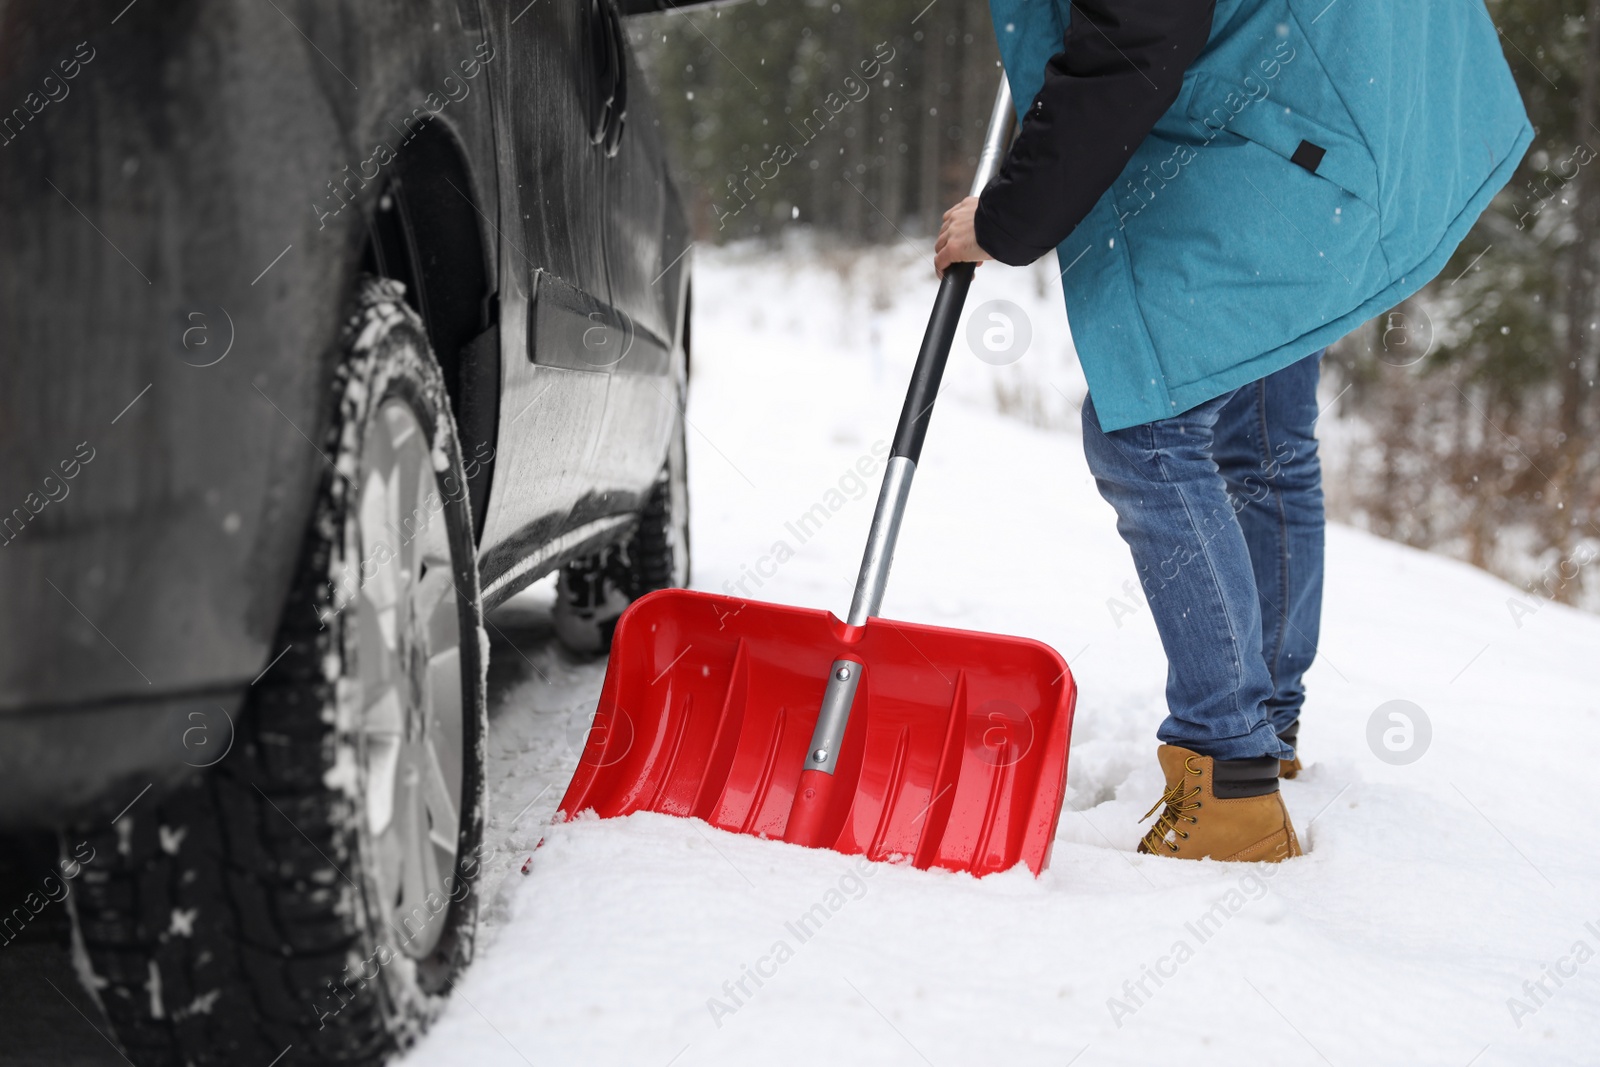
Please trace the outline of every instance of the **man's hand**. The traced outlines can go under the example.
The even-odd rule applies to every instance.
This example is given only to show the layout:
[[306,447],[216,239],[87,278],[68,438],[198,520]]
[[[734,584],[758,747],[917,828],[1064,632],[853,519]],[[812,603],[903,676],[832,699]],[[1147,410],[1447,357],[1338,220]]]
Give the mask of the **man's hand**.
[[979,203],[979,198],[969,196],[947,211],[944,215],[936,243],[935,273],[942,279],[945,272],[952,264],[966,262],[978,264],[994,258],[979,246],[975,237],[974,216]]

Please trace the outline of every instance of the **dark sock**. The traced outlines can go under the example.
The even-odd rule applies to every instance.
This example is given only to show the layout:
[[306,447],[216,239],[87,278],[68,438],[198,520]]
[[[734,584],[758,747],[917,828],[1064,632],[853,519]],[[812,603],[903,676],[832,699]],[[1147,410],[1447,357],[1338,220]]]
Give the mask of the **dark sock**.
[[1213,759],[1214,774],[1213,789],[1219,800],[1259,796],[1279,791],[1279,760],[1274,755],[1254,758],[1230,760]]
[[1287,727],[1278,731],[1278,735],[1281,740],[1292,747],[1296,747],[1299,725],[1298,719],[1297,719]]

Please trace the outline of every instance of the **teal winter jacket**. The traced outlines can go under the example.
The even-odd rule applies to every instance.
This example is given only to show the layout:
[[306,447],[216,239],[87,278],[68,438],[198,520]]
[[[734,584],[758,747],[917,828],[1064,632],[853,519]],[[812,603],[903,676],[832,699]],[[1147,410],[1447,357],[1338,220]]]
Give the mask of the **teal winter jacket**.
[[[1405,299],[1438,274],[1492,197],[1507,183],[1532,139],[1532,129],[1482,0],[1217,0],[1210,39],[1184,75],[1181,91],[1118,177],[1057,250],[1071,329],[1101,424],[1110,431],[1169,417],[1296,362]],[[990,0],[997,38],[1020,118],[1025,116],[1042,84],[1048,60],[1061,50],[1072,7],[1068,0]]]

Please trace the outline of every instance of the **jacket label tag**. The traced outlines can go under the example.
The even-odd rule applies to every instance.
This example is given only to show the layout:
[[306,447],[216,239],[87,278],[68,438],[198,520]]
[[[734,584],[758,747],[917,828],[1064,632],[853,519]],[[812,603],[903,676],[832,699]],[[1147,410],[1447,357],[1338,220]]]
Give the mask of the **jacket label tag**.
[[1315,174],[1326,154],[1326,149],[1308,141],[1302,140],[1290,158],[1291,162],[1302,167],[1309,172]]

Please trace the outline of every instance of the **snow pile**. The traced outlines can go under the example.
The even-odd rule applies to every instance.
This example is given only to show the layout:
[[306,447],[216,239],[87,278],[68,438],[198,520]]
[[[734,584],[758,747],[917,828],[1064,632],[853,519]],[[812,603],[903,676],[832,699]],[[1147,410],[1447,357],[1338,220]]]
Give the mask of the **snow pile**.
[[[495,874],[482,951],[439,1024],[405,1062],[418,1065],[617,1064],[1148,1064],[1174,1053],[1181,1064],[1592,1065],[1600,1060],[1600,865],[1592,835],[1593,772],[1584,755],[1600,745],[1600,620],[1553,604],[1515,612],[1521,592],[1469,567],[1339,528],[1331,529],[1324,649],[1311,675],[1301,738],[1307,770],[1283,790],[1309,855],[1275,869],[1135,856],[1141,816],[1161,791],[1153,734],[1163,712],[1164,659],[1126,551],[1087,473],[1075,430],[1052,432],[995,414],[996,382],[1027,375],[1060,389],[1061,405],[1038,420],[1068,425],[1082,389],[1053,291],[1035,272],[984,266],[968,307],[1008,298],[1032,317],[1033,346],[1019,364],[995,368],[958,344],[919,472],[884,615],[1041,638],[1068,657],[1081,688],[1067,799],[1051,869],[1036,881],[1020,870],[986,879],[909,870],[722,833],[697,822],[652,815],[545,827],[576,758],[602,670],[539,651],[496,696]],[[846,607],[877,484],[853,472],[890,436],[935,283],[885,252],[858,265],[844,284],[831,265],[738,250],[699,254],[690,440],[696,586],[842,611]],[[787,525],[821,501],[833,517],[802,540]],[[525,877],[515,872],[541,834],[547,838]],[[513,609],[538,617],[537,597]]]

